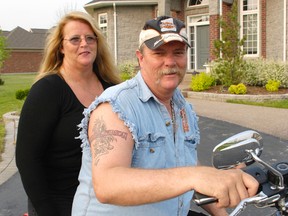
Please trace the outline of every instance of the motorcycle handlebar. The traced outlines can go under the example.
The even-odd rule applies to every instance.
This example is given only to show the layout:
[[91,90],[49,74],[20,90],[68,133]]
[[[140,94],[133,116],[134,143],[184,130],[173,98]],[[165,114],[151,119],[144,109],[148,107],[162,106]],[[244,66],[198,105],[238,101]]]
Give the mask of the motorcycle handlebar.
[[[274,196],[275,195],[279,193],[283,190],[270,186],[277,185],[278,181],[277,177],[272,173],[273,172],[268,171],[262,167],[260,167],[256,165],[251,165],[244,168],[243,167],[243,171],[249,174],[255,178],[259,183],[259,186],[257,194],[261,193],[262,192],[268,197]],[[195,192],[194,194],[193,201],[199,206],[212,203],[217,202],[217,198],[211,197]],[[275,164],[272,166],[282,174],[284,178],[284,182],[287,187],[288,184],[288,162],[280,162]]]

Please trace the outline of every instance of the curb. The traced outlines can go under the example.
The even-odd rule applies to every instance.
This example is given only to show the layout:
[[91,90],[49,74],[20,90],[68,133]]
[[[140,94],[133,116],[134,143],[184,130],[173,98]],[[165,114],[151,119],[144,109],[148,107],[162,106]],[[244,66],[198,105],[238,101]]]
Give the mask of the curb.
[[245,95],[225,94],[219,94],[211,93],[199,92],[195,92],[187,90],[182,90],[182,92],[185,98],[191,98],[209,100],[222,102],[226,102],[228,100],[241,100],[257,102],[262,102],[266,100],[281,100],[288,99],[288,94],[279,94],[259,95]]

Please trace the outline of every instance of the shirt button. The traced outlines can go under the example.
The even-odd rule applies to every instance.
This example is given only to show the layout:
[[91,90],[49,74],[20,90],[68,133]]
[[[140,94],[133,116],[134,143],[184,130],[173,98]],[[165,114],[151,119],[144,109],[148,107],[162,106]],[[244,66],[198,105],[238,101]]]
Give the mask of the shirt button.
[[167,121],[166,124],[167,127],[170,126],[171,122],[169,121]]
[[155,152],[154,148],[150,148],[150,153],[154,153]]

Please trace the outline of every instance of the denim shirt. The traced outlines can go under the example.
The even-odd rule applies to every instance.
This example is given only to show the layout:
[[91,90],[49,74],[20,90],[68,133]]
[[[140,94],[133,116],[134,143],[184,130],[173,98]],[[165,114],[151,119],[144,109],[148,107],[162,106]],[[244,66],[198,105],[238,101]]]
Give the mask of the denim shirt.
[[79,216],[85,215],[130,216],[145,216],[149,215],[158,216],[169,216],[173,215],[186,216],[190,208],[190,201],[194,191],[190,191],[175,198],[156,203],[134,206],[120,206],[100,203],[95,196],[92,183],[91,168],[92,161],[91,157],[90,146],[87,135],[88,124],[91,112],[96,108],[99,103],[106,102],[110,103],[114,112],[118,114],[119,118],[123,120],[130,131],[134,140],[134,147],[131,167],[147,169],[156,169],[171,168],[187,166],[195,166],[197,163],[197,146],[200,140],[200,137],[196,114],[193,110],[192,105],[187,103],[180,91],[176,89],[173,95],[174,108],[176,121],[176,132],[174,138],[172,120],[166,108],[153,94],[145,83],[140,72],[135,77],[116,86],[111,87],[105,90],[84,112],[84,118],[79,126],[81,129],[79,138],[82,139],[83,156],[82,157],[82,165],[79,176],[79,184],[74,199],[72,211],[72,215]]

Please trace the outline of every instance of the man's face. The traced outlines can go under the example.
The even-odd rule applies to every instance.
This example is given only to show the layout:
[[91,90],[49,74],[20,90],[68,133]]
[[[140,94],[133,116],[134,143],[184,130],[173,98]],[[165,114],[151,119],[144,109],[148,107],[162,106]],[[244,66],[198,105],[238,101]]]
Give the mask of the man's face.
[[186,46],[184,43],[176,41],[172,41],[165,44],[154,50],[150,49],[144,45],[143,52],[141,53],[137,50],[137,55],[141,69],[142,77],[143,75],[144,80],[154,94],[167,94],[171,95],[176,88],[182,80],[184,76],[186,71],[187,61],[187,51]]

